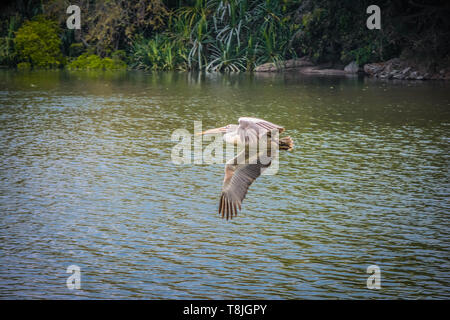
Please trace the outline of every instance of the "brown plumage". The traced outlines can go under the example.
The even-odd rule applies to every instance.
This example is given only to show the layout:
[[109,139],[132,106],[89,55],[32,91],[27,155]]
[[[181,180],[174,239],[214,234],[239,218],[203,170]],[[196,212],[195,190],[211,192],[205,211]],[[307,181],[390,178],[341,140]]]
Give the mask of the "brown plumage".
[[222,218],[230,219],[237,215],[238,212],[237,207],[241,210],[241,206],[244,199],[251,184],[260,176],[264,169],[270,166],[270,164],[261,164],[260,162],[255,164],[242,164],[226,163],[225,174],[222,190],[222,193],[219,206],[219,212],[222,216]]
[[[262,119],[243,117],[239,119],[239,125],[229,125],[220,128],[208,130],[201,134],[218,133],[225,133],[223,138],[226,142],[245,147],[236,157],[228,161],[225,167],[225,172],[218,211],[222,218],[231,219],[236,216],[241,209],[242,203],[250,186],[262,173],[266,169],[270,166],[274,155],[272,150],[292,150],[293,146],[293,140],[289,137],[285,137],[278,139],[278,134],[284,132],[284,128]],[[259,144],[260,139],[266,139],[266,149],[260,151]]]

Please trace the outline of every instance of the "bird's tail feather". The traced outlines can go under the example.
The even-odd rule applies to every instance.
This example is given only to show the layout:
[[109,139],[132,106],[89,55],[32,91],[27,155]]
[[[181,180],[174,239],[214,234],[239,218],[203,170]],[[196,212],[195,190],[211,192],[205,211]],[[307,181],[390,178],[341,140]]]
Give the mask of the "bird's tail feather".
[[287,150],[289,151],[293,149],[294,145],[294,143],[290,136],[286,137],[283,137],[279,139],[279,149],[282,150]]

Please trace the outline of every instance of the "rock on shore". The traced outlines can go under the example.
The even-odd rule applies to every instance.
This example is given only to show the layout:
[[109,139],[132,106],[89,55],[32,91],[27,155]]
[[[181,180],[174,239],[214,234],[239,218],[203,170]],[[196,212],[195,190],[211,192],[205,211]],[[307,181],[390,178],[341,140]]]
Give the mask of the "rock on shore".
[[312,64],[307,58],[303,58],[299,59],[293,59],[282,61],[278,63],[267,63],[257,66],[254,71],[257,72],[270,72],[287,71],[291,70],[309,66],[313,66],[313,62]]
[[369,76],[382,79],[405,80],[420,80],[435,79],[450,80],[450,68],[442,68],[437,72],[430,72],[424,67],[418,64],[395,58],[384,62],[367,64],[362,68],[354,61],[350,62],[347,66],[334,66],[330,63],[315,65],[306,57],[283,61],[276,63],[266,63],[256,67],[254,72],[279,72],[281,71],[296,72],[303,74],[332,75],[350,75],[362,72]]
[[398,58],[394,58],[385,62],[375,63],[368,64],[364,65],[364,72],[370,76],[382,79],[412,80],[422,80],[435,79],[450,80],[450,70],[442,69],[438,72],[429,72],[424,68],[402,60]]
[[355,61],[343,69],[343,68],[333,68],[332,64],[328,64],[314,65],[308,58],[304,57],[299,59],[294,59],[278,62],[280,63],[266,63],[256,67],[254,71],[257,72],[274,72],[285,71],[298,72],[304,74],[336,75],[340,75],[353,74],[358,72],[359,68]]

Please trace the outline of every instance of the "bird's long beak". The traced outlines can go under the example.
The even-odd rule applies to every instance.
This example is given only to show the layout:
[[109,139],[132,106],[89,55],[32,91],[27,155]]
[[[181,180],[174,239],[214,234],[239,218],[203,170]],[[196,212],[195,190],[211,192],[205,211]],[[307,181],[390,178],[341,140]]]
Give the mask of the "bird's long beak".
[[224,133],[226,132],[226,128],[224,127],[219,127],[221,128],[217,128],[211,129],[201,132],[196,133],[196,135],[202,135],[213,134]]

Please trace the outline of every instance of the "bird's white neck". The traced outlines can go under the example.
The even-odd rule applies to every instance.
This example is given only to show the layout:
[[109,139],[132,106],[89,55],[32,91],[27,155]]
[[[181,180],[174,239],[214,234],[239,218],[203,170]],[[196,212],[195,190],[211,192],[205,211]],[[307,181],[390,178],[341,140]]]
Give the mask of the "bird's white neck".
[[223,139],[226,143],[235,145],[239,145],[241,144],[241,140],[240,140],[239,136],[236,131],[232,131],[234,132],[228,132],[224,134]]

